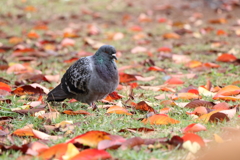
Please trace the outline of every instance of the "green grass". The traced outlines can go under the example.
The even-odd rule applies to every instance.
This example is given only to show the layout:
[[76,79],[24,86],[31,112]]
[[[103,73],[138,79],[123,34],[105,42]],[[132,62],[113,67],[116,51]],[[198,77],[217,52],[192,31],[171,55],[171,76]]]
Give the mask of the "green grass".
[[[219,52],[227,52],[233,48],[239,53],[240,47],[236,45],[238,37],[234,36],[224,37],[218,37],[215,33],[203,35],[202,39],[196,39],[187,35],[178,40],[166,40],[161,37],[162,33],[172,32],[178,28],[167,29],[167,24],[160,24],[156,22],[157,17],[162,17],[167,16],[167,18],[174,21],[179,21],[171,16],[159,11],[154,11],[153,6],[158,5],[157,1],[151,1],[148,5],[144,6],[144,1],[133,2],[132,7],[124,1],[114,1],[106,0],[102,1],[92,0],[88,1],[68,0],[56,0],[52,1],[40,0],[28,1],[20,1],[8,0],[7,2],[1,1],[0,6],[6,6],[1,9],[1,23],[0,33],[6,34],[6,36],[0,36],[1,45],[6,46],[15,46],[9,43],[8,38],[12,36],[22,37],[24,41],[22,44],[38,49],[35,44],[38,40],[34,40],[27,38],[26,34],[33,29],[36,24],[44,22],[49,27],[48,31],[43,31],[35,30],[43,40],[49,39],[56,40],[56,44],[61,43],[63,31],[67,28],[75,29],[77,33],[81,37],[75,38],[76,45],[72,47],[62,48],[60,46],[56,56],[49,56],[46,58],[38,58],[37,63],[29,63],[33,69],[39,70],[44,74],[54,75],[56,74],[63,75],[65,71],[71,64],[67,63],[63,63],[63,61],[74,57],[76,53],[83,50],[89,52],[94,53],[95,51],[92,47],[85,44],[84,38],[89,37],[94,40],[113,45],[122,54],[117,63],[119,68],[133,64],[141,64],[147,59],[154,59],[155,65],[165,69],[167,74],[161,72],[145,72],[149,66],[141,66],[126,70],[125,73],[139,74],[144,77],[155,76],[154,81],[144,82],[138,82],[139,85],[151,85],[149,86],[161,85],[165,82],[164,78],[168,74],[190,73],[194,73],[199,77],[192,79],[184,79],[184,85],[177,87],[177,90],[193,85],[197,87],[205,84],[208,78],[214,86],[226,86],[237,80],[240,73],[238,65],[216,62],[217,54],[205,54],[212,49],[210,40],[227,41],[229,44],[215,49]],[[99,109],[99,111],[93,111],[81,103],[67,103],[67,108],[62,108],[60,103],[54,106],[59,112],[69,109],[76,110],[83,109],[93,114],[92,116],[77,115],[73,116],[62,114],[58,118],[51,121],[52,125],[63,121],[70,120],[75,123],[79,122],[77,126],[72,133],[59,140],[48,142],[49,147],[67,140],[91,130],[99,130],[108,132],[114,135],[120,135],[126,138],[138,137],[147,138],[161,138],[166,137],[170,138],[174,135],[182,136],[182,129],[195,121],[189,116],[184,114],[191,109],[176,107],[169,113],[169,117],[179,120],[180,124],[170,125],[156,125],[144,124],[136,119],[145,117],[146,113],[135,111],[137,113],[131,116],[112,114],[106,114],[106,109]],[[169,150],[165,147],[158,144],[152,149],[147,146],[143,146],[139,148],[123,150],[107,150],[113,157],[120,160],[131,159],[147,160],[152,158],[161,159],[185,159],[188,152],[182,149]],[[28,96],[19,97],[11,95],[6,97],[12,100],[12,104],[0,104],[0,116],[12,116],[10,133],[29,124],[33,124],[35,129],[42,130],[48,122],[29,115],[21,115],[10,111],[10,108],[16,108],[22,106],[30,101]],[[183,64],[177,64],[168,59],[163,60],[159,60],[157,48],[171,45],[173,54],[189,54],[192,60],[197,60],[203,62],[212,62],[221,65],[221,69],[226,69],[226,71],[221,73],[219,69],[211,69],[199,71],[195,71],[188,68]],[[155,96],[166,93],[161,91],[154,92],[143,90],[138,88],[133,90],[135,95],[133,100],[136,104],[141,101],[145,101],[150,102],[152,107],[158,111],[166,106],[159,105],[161,101],[154,98]],[[206,139],[213,139],[213,133],[219,134],[222,132],[221,127],[226,126],[237,126],[237,118],[233,118],[230,122],[225,122],[218,124],[203,124],[207,127],[208,131],[197,133],[202,137]],[[142,26],[144,33],[148,36],[142,40],[149,40],[151,43],[141,44],[132,37],[139,33],[131,31],[128,28],[134,25]],[[147,133],[117,132],[125,128],[137,128],[140,127],[152,127],[156,130],[151,133]],[[7,150],[1,153],[0,159],[16,159],[23,154],[18,151]],[[145,13],[150,10],[153,10],[154,14],[152,22],[146,23],[142,22],[138,22],[138,18],[141,13]],[[10,84],[14,89],[14,81],[19,80],[19,76],[14,74],[8,74],[4,71],[0,71],[0,77],[10,80]],[[153,53],[153,57],[149,57],[146,53],[140,53],[132,54],[130,50],[137,46],[142,46],[147,48],[147,50]],[[16,57],[11,57],[13,49],[1,55],[10,63],[23,63]],[[107,39],[107,33],[121,32],[125,35],[123,39],[116,41]],[[100,27],[100,34],[89,36],[87,27],[90,23]],[[14,141],[17,145],[21,145],[23,140],[29,141],[37,141],[33,138],[24,138],[14,137]],[[81,12],[84,9],[88,9],[95,13],[100,15],[99,19]],[[129,91],[123,90],[117,92],[125,97],[119,101],[125,102],[128,98]],[[47,88],[55,87],[57,83],[40,82],[40,84]],[[122,24],[122,15],[130,15],[131,19],[126,24]],[[36,8],[36,12],[27,12],[23,9],[28,6],[32,6]],[[199,32],[200,27],[192,26],[192,32]],[[52,133],[55,135],[62,135],[65,133],[60,131]],[[213,101],[211,97],[203,97],[204,100]],[[203,19],[204,26],[208,26],[207,19]],[[231,106],[239,102],[226,102]],[[47,32],[54,35],[51,37],[44,34]],[[222,25],[215,25],[217,29]],[[176,102],[189,102],[179,100]],[[99,101],[97,105],[103,105]],[[142,93],[144,97],[139,97]]]

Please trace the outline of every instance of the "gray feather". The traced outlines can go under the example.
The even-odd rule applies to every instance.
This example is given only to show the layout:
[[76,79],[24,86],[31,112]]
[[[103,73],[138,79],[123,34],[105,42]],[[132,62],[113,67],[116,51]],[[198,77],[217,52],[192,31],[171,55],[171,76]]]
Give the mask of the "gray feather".
[[[74,98],[84,103],[91,105],[96,101],[102,99],[115,90],[118,85],[119,81],[118,73],[116,65],[114,59],[116,59],[115,55],[116,51],[114,47],[109,45],[105,45],[100,47],[98,51],[92,56],[85,57],[78,60],[71,66],[69,68],[63,76],[61,80],[61,84],[51,91],[48,95],[47,100],[50,101],[61,101],[64,97],[69,98]],[[62,97],[58,99],[52,97]]]

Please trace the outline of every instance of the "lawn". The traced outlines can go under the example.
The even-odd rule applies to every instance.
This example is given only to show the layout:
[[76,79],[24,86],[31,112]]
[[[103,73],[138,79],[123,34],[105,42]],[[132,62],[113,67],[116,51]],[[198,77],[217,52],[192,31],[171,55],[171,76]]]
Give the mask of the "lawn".
[[[0,2],[1,7],[0,16],[0,123],[1,142],[0,159],[73,159],[76,154],[80,158],[94,159],[134,160],[179,159],[196,159],[211,153],[214,145],[222,146],[226,143],[237,140],[239,129],[239,110],[240,90],[239,67],[240,35],[239,2],[216,4],[212,1],[168,0],[133,1],[107,0],[98,1],[94,0],[36,0],[32,1],[26,0],[10,0]],[[120,83],[115,93],[110,95],[106,99],[97,102],[98,110],[93,111],[87,104],[68,99],[61,103],[46,103],[46,94],[59,83],[63,74],[77,59],[94,54],[99,47],[104,44],[113,45],[117,51],[117,63],[120,79]],[[223,156],[236,155],[238,151],[231,153],[226,150]],[[235,143],[228,148],[237,148]],[[103,151],[95,150],[89,150],[94,148],[103,149]],[[217,160],[222,154],[215,154]],[[51,146],[57,147],[55,151]],[[197,124],[193,129],[193,123]]]

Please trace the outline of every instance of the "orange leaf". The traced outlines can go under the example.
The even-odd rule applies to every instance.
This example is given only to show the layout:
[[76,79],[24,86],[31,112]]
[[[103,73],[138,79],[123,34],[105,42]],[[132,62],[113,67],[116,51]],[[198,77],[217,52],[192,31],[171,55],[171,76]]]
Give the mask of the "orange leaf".
[[177,34],[173,32],[171,33],[167,33],[163,34],[163,38],[166,39],[180,39],[180,35]]
[[196,107],[192,113],[192,114],[199,115],[197,116],[203,115],[208,113],[207,109],[204,107]]
[[33,6],[27,6],[23,9],[27,12],[36,12],[38,10]]
[[117,100],[122,98],[122,96],[121,96],[116,92],[115,91],[109,94],[108,95],[105,99],[106,100],[112,102],[113,100]]
[[164,108],[160,109],[160,112],[158,113],[163,114],[167,114],[170,110],[171,112],[172,108]]
[[107,113],[114,113],[119,114],[132,115],[132,114],[128,112],[125,108],[118,106],[110,106],[112,107],[108,108]]
[[221,66],[219,65],[214,63],[208,62],[209,63],[204,63],[203,66],[210,68],[219,68]]
[[138,26],[133,26],[129,29],[132,31],[138,32],[143,30],[142,27]]
[[23,39],[20,37],[12,37],[8,40],[10,44],[17,44],[23,42]]
[[34,132],[33,134],[32,128],[28,127],[26,127],[24,128],[18,129],[13,132],[13,135],[20,136],[20,137],[24,136],[28,136],[35,137]]
[[219,95],[216,99],[227,101],[240,101],[240,97],[227,96],[223,96]]
[[215,19],[209,20],[210,23],[215,24],[223,24],[227,22],[228,21],[224,18],[218,18],[220,19]]
[[127,83],[132,81],[136,81],[137,79],[134,75],[123,73],[119,73],[120,83]]
[[171,52],[172,51],[171,48],[167,47],[161,47],[156,50],[159,52]]
[[145,124],[151,123],[149,124],[153,125],[160,125],[175,124],[180,123],[180,121],[176,120],[171,118],[166,115],[162,114],[156,114],[152,116],[144,119],[141,121]]
[[67,142],[68,143],[75,143],[77,142],[87,146],[93,147],[93,148],[97,147],[99,142],[103,140],[110,139],[109,135],[111,134],[108,133],[103,131],[99,131],[93,130],[94,131],[89,131],[81,135],[75,137]]
[[48,30],[48,26],[47,26],[43,24],[40,24],[33,27],[35,28],[33,29],[38,30]]
[[173,96],[172,97],[173,100],[177,100],[181,99],[186,100],[195,99],[199,99],[200,97],[200,96],[193,93],[179,93]]
[[139,110],[151,112],[155,112],[155,110],[144,101],[142,101],[138,103],[136,103],[138,104],[134,107]]
[[194,123],[189,125],[183,129],[183,133],[191,132],[195,132],[204,131],[206,130],[206,127],[198,123],[196,123],[198,124]]
[[223,30],[220,29],[219,31],[218,29],[216,34],[219,35],[227,35],[227,33]]
[[168,79],[165,83],[165,84],[176,85],[181,85],[185,83],[180,79],[178,78],[173,78],[175,77]]
[[75,156],[69,159],[70,160],[96,160],[100,159],[102,160],[106,159],[110,159],[112,158],[110,154],[104,150],[92,149],[85,149]]
[[11,87],[7,84],[2,82],[0,82],[0,89],[3,90],[10,92],[11,91]]
[[56,145],[55,145],[44,151],[39,154],[39,156],[40,158],[45,160],[52,159],[61,159],[62,156],[65,155],[65,154],[67,150],[68,144],[66,143],[61,143]]
[[185,143],[186,141],[197,142],[199,145],[204,146],[205,146],[205,142],[203,140],[199,135],[192,133],[188,133],[184,134],[185,135],[181,138],[184,140]]
[[226,53],[221,54],[219,57],[218,55],[217,61],[226,62],[232,62],[238,59],[234,56],[234,55]]
[[90,115],[90,113],[83,110],[71,111],[73,110],[66,110],[62,112],[69,115],[80,115],[78,114]]
[[27,35],[28,38],[35,39],[39,38],[39,36],[36,32],[32,31],[30,31]]
[[190,68],[194,68],[202,66],[202,62],[194,60],[191,61],[186,64],[185,65],[185,66]]
[[229,96],[236,95],[240,93],[240,87],[232,85],[227,85],[229,86],[226,86],[218,91],[217,94],[212,98],[216,100],[217,98],[218,100],[220,96]]
[[70,46],[74,46],[75,44],[75,40],[68,38],[64,38],[61,42],[61,46],[65,47]]
[[156,66],[152,66],[147,69],[149,71],[154,71],[165,72],[165,70]]

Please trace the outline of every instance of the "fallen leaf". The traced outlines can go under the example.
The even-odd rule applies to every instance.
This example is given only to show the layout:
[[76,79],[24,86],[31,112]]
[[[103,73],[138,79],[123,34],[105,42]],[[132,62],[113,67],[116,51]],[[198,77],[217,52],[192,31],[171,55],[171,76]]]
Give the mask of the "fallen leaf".
[[144,101],[142,101],[138,103],[134,106],[137,110],[140,110],[150,112],[155,112],[155,110]]
[[221,54],[219,57],[218,55],[217,61],[224,62],[232,62],[237,60],[237,59],[234,55],[226,53]]
[[111,134],[108,133],[103,131],[99,131],[93,130],[94,131],[89,131],[85,133],[75,137],[67,142],[68,143],[75,143],[77,142],[81,144],[95,148],[97,147],[99,142],[103,140],[110,139],[109,135]]
[[212,102],[200,100],[194,100],[190,102],[184,107],[187,108],[194,108],[202,106],[205,107],[213,107],[215,104]]
[[132,115],[132,113],[129,113],[125,108],[118,106],[112,106],[109,108],[108,109],[106,113],[112,113],[121,114],[128,115]]
[[198,124],[195,123],[191,124],[186,127],[182,130],[184,134],[185,133],[189,133],[192,132],[195,133],[193,132],[206,131],[207,130],[206,127],[198,123],[196,123]]
[[197,142],[200,146],[204,147],[205,145],[205,143],[202,138],[198,135],[194,133],[185,133],[183,137],[181,138],[185,141],[183,142],[189,141],[193,143],[193,142]]
[[171,32],[173,33],[166,33],[161,36],[165,39],[180,39],[180,35],[176,34],[178,33]]
[[62,143],[55,145],[40,153],[38,157],[42,159],[50,159],[55,158],[53,159],[58,159],[62,158],[63,154],[64,156],[67,150],[68,146],[68,144],[66,143]]
[[86,111],[82,110],[72,111],[74,110],[66,110],[62,112],[69,115],[80,115],[81,114],[86,115],[90,115],[90,113]]
[[160,125],[175,124],[180,123],[180,121],[176,120],[171,118],[166,115],[162,114],[156,114],[152,116],[147,118],[145,118],[141,121],[145,124],[149,124],[148,123],[152,125]]
[[96,160],[100,159],[103,160],[107,159],[111,159],[112,157],[109,153],[103,150],[93,149],[86,149],[80,152],[80,153],[69,159],[70,160]]
[[175,100],[180,100],[178,99],[186,100],[195,99],[199,99],[200,97],[200,96],[193,93],[179,93],[177,94],[172,96],[172,99]]

